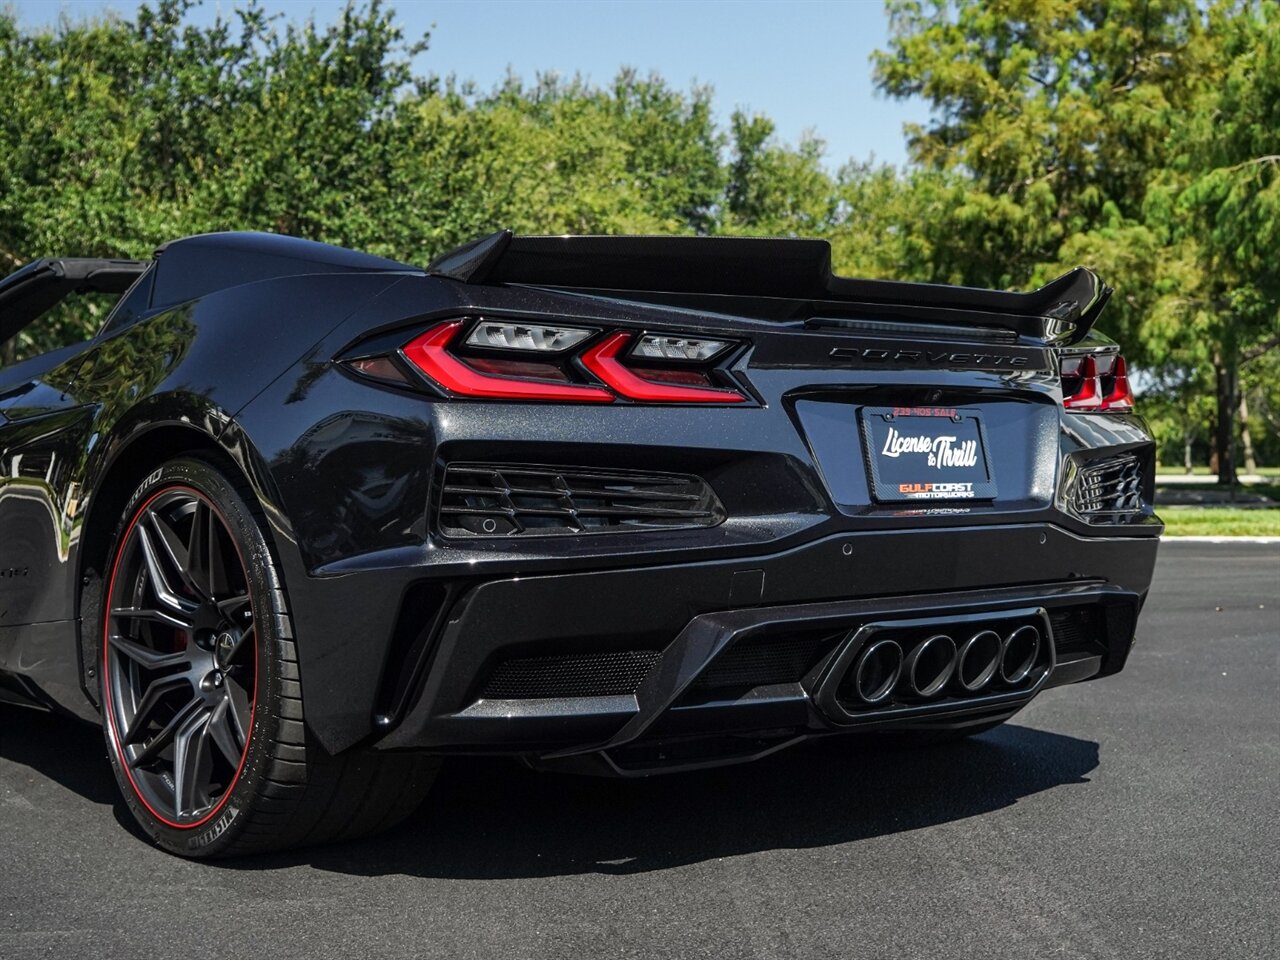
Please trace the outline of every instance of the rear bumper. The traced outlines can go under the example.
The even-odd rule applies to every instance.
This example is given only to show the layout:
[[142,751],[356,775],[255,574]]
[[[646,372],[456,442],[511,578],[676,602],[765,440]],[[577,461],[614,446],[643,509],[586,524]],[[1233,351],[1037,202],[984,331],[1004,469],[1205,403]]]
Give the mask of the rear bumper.
[[[404,691],[394,710],[380,717],[374,746],[385,749],[515,753],[555,763],[637,772],[753,757],[804,737],[877,726],[957,725],[1010,715],[1046,687],[1114,673],[1123,666],[1154,565],[1158,540],[1149,537],[1087,538],[1050,524],[841,534],[766,557],[503,579],[474,584],[449,598],[429,635],[393,667]],[[1092,637],[1046,636],[1048,657],[1034,683],[973,697],[944,696],[895,711],[871,711],[853,721],[823,702],[858,646],[860,626],[923,617],[979,620],[1028,609],[1044,611],[1047,635],[1070,611],[1097,610]],[[593,692],[589,679],[602,654],[641,664],[630,690],[624,677],[610,676]],[[582,663],[587,681],[559,680],[539,696],[539,664],[570,667]],[[493,685],[495,673],[508,663],[533,665],[529,683],[512,695],[511,683]],[[787,677],[777,643],[801,653]],[[736,671],[726,652],[753,644]]]

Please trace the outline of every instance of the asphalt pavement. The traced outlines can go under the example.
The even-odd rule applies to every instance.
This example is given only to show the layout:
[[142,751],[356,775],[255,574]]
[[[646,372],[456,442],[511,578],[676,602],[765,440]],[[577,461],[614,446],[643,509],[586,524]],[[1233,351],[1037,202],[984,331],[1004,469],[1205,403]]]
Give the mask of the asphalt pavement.
[[1166,543],[1130,665],[1116,678],[1048,691],[1006,726],[961,744],[906,753],[862,746],[796,749],[752,765],[634,783],[537,774],[505,762],[462,760],[448,764],[430,800],[407,825],[377,840],[227,864],[193,864],[162,854],[139,839],[115,790],[98,732],[88,726],[15,708],[0,708],[0,958],[405,957],[1026,958],[1081,957],[1267,958],[1280,956],[1280,544]]

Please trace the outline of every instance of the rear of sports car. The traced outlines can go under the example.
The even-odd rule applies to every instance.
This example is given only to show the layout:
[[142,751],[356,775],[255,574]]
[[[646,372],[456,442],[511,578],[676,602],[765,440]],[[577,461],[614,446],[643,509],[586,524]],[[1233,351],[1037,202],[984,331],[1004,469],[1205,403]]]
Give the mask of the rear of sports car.
[[515,754],[546,767],[636,776],[754,758],[806,738],[890,729],[964,735],[1006,720],[1047,688],[1107,676],[1123,668],[1151,577],[1161,525],[1152,510],[1154,452],[1117,346],[1092,330],[1110,290],[1082,269],[1028,295],[834,278],[826,245],[808,241],[528,238],[500,234],[437,261],[425,276],[406,276],[345,322],[237,415],[234,428],[262,452],[272,492],[300,662],[308,727],[325,749]]

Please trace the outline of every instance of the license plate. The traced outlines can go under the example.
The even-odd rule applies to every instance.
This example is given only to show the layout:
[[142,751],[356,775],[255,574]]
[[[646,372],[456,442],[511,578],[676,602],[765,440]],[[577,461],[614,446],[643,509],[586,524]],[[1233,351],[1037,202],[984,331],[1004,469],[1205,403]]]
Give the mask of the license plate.
[[971,500],[995,499],[996,487],[988,459],[986,439],[980,414],[969,409],[940,407],[867,407],[861,413],[864,445],[874,498],[881,502]]

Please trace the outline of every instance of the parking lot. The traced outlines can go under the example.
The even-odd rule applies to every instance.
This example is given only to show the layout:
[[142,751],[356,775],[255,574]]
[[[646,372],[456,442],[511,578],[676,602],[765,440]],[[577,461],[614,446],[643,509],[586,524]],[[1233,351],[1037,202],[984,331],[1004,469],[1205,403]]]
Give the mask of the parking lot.
[[164,855],[140,841],[115,790],[100,737],[93,728],[15,708],[0,708],[0,957],[700,957],[1266,957],[1280,955],[1280,544],[1166,543],[1128,670],[1109,680],[1048,691],[1006,726],[965,743],[906,754],[856,743],[796,749],[753,765],[631,783],[538,774],[502,761],[457,760],[448,765],[430,801],[407,825],[380,839],[252,861],[197,865]]

